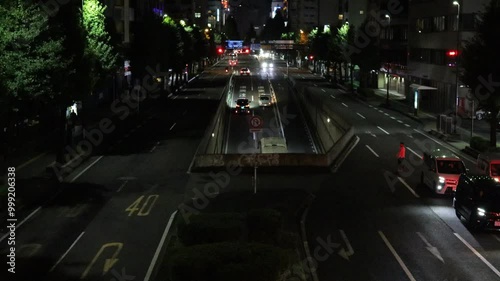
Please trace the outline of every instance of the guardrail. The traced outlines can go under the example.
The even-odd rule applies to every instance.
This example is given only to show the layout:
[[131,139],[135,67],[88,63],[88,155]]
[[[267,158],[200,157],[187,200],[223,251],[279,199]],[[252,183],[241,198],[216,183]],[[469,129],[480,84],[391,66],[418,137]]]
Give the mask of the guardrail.
[[227,105],[226,101],[228,93],[226,92],[227,86],[223,90],[223,94],[220,100],[220,103],[216,112],[216,113],[209,126],[208,126],[203,139],[200,145],[201,150],[198,152],[205,154],[218,154],[223,153],[225,138],[225,131],[227,116]]

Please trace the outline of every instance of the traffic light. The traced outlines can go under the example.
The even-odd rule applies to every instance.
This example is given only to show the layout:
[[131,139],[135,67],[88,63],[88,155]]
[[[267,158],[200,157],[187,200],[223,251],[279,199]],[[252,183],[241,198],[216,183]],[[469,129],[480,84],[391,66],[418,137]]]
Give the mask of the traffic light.
[[310,60],[313,60],[314,58],[313,54],[312,56],[311,54],[309,57]]
[[456,57],[458,55],[458,51],[454,50],[451,50],[447,52],[447,55],[450,57]]
[[221,48],[218,48],[218,53],[221,54],[225,51]]
[[446,52],[446,62],[447,66],[451,67],[455,67],[457,63],[458,51],[456,50],[450,50]]

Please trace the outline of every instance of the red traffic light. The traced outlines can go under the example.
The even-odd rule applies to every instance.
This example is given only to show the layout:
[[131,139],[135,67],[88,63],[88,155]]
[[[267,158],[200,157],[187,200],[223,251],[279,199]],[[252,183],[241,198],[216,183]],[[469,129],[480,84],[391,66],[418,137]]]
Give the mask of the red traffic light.
[[218,53],[223,53],[224,50],[221,48],[219,48],[218,51]]
[[312,55],[310,55],[309,59],[312,60],[314,59],[314,56]]
[[454,50],[451,50],[447,52],[447,55],[451,57],[454,57],[458,55],[458,51]]

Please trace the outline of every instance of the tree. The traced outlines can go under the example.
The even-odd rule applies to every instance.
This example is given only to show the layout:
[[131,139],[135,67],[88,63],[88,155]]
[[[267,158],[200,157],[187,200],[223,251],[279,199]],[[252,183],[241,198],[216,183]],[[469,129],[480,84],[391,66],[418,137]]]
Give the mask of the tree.
[[84,0],[82,10],[82,24],[86,40],[85,57],[89,64],[91,79],[90,87],[93,91],[98,82],[106,75],[112,72],[116,68],[117,64],[118,55],[114,47],[111,43],[111,37],[106,28],[106,22],[105,11],[107,7],[101,4],[99,0]]
[[470,40],[466,41],[461,58],[460,64],[463,70],[461,74],[461,80],[471,88],[472,95],[478,100],[480,104],[492,112],[491,116],[490,131],[490,147],[496,147],[497,138],[496,134],[497,122],[497,116],[499,111],[500,101],[500,70],[498,66],[500,63],[500,55],[498,51],[500,48],[500,31],[497,26],[500,26],[500,1],[496,0],[491,0],[490,2],[480,14],[476,29],[476,34]]
[[2,15],[0,19],[0,83],[5,90],[3,99],[24,100],[31,100],[38,97],[46,97],[50,98],[61,93],[54,90],[53,77],[56,73],[63,70],[68,62],[62,59],[63,45],[63,38],[52,38],[49,29],[49,17],[37,4],[31,4],[21,0],[5,0],[0,2],[0,11]]
[[[380,50],[378,44],[378,38],[373,34],[379,34],[373,30],[369,30],[369,25],[367,25],[367,21],[364,21],[358,31],[355,37],[353,45],[349,45],[348,54],[352,59],[352,63],[359,66],[360,70],[360,88],[370,87],[370,71],[379,69],[381,64]],[[357,47],[362,46],[364,47]]]

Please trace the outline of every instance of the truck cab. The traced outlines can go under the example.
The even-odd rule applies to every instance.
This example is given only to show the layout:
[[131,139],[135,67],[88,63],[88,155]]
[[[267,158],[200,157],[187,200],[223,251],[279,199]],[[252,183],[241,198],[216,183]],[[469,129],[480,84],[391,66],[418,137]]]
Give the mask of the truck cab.
[[481,172],[481,174],[486,175],[492,178],[497,182],[499,182],[500,180],[500,153],[482,153],[484,154],[479,154],[477,160],[477,167]]

